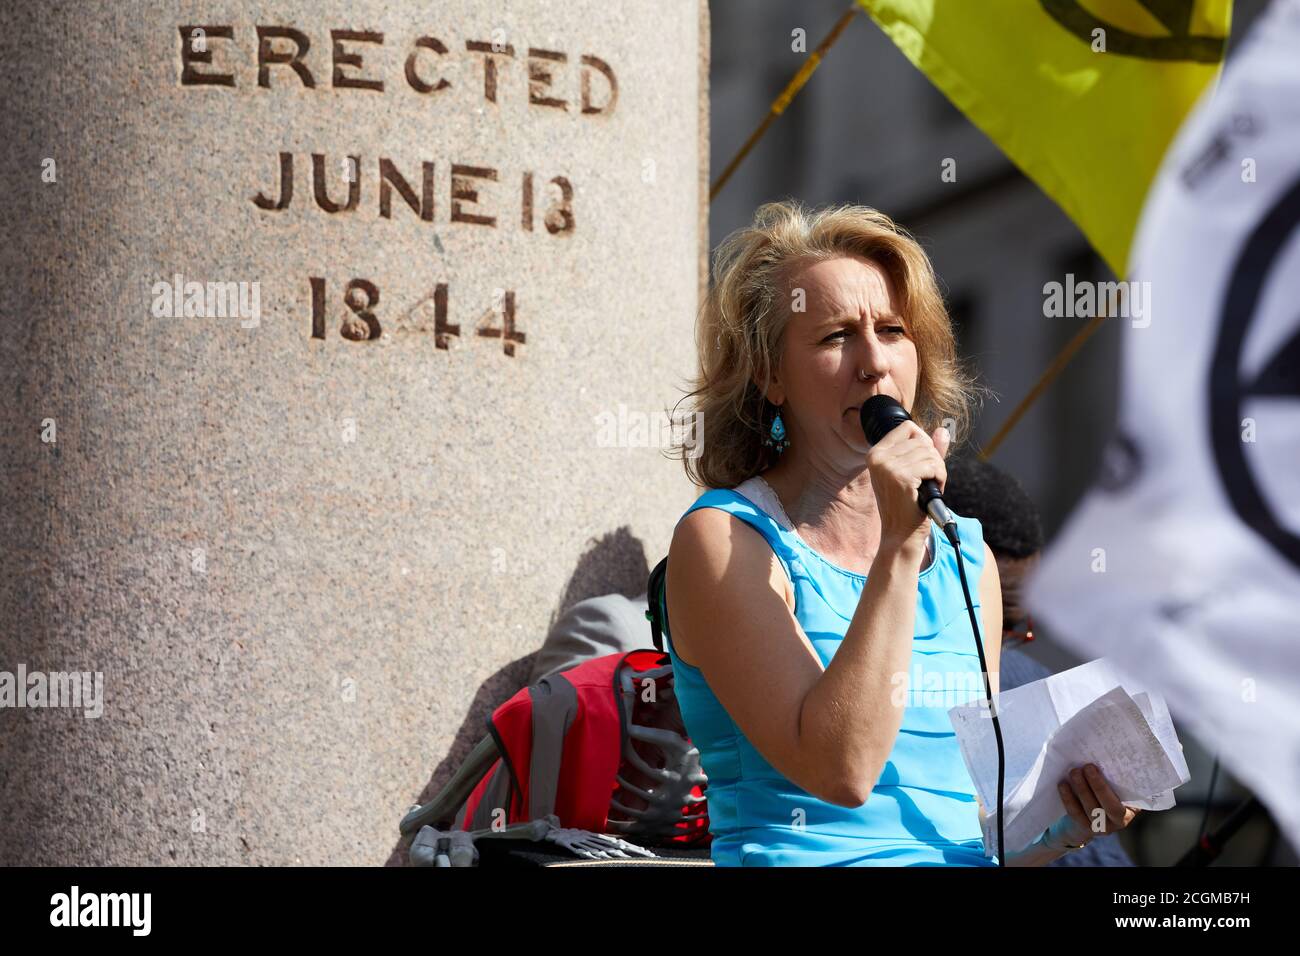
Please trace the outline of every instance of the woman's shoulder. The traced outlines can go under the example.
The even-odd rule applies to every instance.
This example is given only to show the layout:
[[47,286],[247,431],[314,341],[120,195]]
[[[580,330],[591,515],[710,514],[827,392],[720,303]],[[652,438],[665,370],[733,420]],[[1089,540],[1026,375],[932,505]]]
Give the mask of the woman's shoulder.
[[[764,504],[760,488],[752,479],[732,488],[710,488],[701,493],[679,518],[678,524],[702,511],[724,512],[756,528],[766,537],[772,537],[780,525]],[[714,522],[725,525],[727,521],[719,515],[693,518],[691,523]]]
[[[725,547],[737,537],[728,531],[737,522],[751,526],[763,538],[768,538],[776,523],[763,509],[735,488],[727,489],[706,489],[678,520],[674,540],[678,538],[683,527],[689,528],[689,537],[701,539],[706,543]],[[753,545],[761,545],[762,541],[754,540]],[[748,540],[750,536],[741,536],[740,540]]]
[[[772,506],[764,500],[762,486],[757,479],[751,479],[731,488],[711,488],[702,493],[677,521],[677,529],[688,523],[695,537],[700,538],[704,544],[726,551],[741,540],[747,548],[776,551],[784,559],[792,547],[787,539],[789,534],[783,523],[772,514]],[[752,528],[756,535],[735,535],[731,530],[737,523]]]
[[672,628],[672,621],[682,624],[681,615],[701,614],[725,601],[727,591],[740,606],[754,607],[766,589],[777,593],[794,613],[795,598],[788,567],[757,534],[736,533],[727,524],[735,517],[715,509],[704,508],[680,523],[670,545],[665,584],[666,602],[675,652],[688,664],[697,659],[695,649],[684,636],[680,627]]
[[734,501],[738,496],[733,489],[709,488],[700,493],[683,513],[683,517],[701,508],[713,506],[715,507]]

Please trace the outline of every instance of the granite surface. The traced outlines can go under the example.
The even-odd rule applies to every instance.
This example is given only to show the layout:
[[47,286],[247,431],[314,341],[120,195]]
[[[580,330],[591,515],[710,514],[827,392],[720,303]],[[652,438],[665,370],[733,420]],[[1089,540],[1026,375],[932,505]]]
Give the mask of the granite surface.
[[0,864],[379,864],[390,858],[403,812],[438,786],[483,734],[486,715],[521,686],[549,625],[573,602],[610,591],[638,595],[694,492],[656,427],[695,366],[692,334],[707,248],[707,6],[700,2],[186,2],[89,1],[3,5],[3,183],[8,202],[0,370],[0,671],[102,674],[102,713],[54,705],[0,708]]

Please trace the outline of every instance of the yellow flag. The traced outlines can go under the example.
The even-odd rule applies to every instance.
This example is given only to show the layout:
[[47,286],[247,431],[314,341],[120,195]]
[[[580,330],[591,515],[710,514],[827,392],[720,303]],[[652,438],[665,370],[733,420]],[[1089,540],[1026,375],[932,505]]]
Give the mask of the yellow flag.
[[1230,24],[1232,0],[857,0],[901,51],[1073,219],[1115,273],[1124,278],[1130,245],[1146,193],[1168,144],[1205,87],[1218,77]]

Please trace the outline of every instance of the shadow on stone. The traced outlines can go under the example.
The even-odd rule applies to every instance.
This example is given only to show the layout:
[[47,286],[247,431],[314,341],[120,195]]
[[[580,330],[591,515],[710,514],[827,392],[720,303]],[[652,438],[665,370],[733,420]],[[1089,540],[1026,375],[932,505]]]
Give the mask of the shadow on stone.
[[[643,543],[624,526],[597,539],[579,560],[548,623],[548,634],[566,610],[581,601],[604,594],[620,593],[627,597],[636,597],[645,591],[649,571]],[[536,651],[511,661],[485,680],[476,693],[448,754],[442,759],[413,804],[423,805],[433,799],[452,777],[474,748],[487,734],[487,720],[497,708],[527,684],[536,655]],[[400,836],[384,866],[408,866],[408,850],[414,834]]]
[[605,594],[619,593],[628,598],[634,598],[645,592],[650,569],[643,542],[634,536],[625,525],[590,542],[588,549],[578,561],[561,598],[548,623],[548,633],[564,612],[580,601]]

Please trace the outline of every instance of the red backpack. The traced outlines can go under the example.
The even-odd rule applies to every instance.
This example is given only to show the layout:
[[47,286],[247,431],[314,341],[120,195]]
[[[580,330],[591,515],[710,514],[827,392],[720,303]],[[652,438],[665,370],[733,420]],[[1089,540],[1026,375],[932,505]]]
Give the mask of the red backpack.
[[643,649],[591,659],[525,687],[496,709],[488,720],[488,734],[434,800],[409,812],[399,826],[403,833],[414,833],[426,824],[439,829],[482,831],[557,815],[562,827],[612,834],[645,846],[700,847],[710,844],[706,798],[707,779],[700,768],[699,754],[686,735],[673,692],[672,660],[659,650]]

